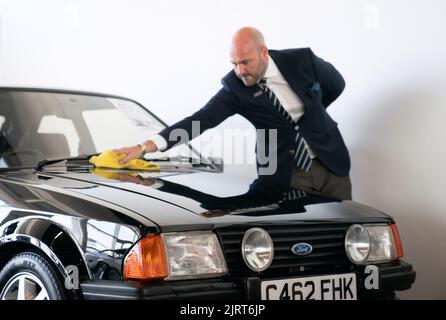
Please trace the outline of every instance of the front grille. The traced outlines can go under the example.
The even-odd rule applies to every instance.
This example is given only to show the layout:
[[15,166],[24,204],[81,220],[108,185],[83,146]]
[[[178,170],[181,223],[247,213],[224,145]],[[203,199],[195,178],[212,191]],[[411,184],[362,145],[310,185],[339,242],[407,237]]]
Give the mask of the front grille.
[[[350,264],[345,252],[344,245],[344,240],[345,234],[350,224],[326,223],[302,223],[304,224],[282,225],[265,225],[233,226],[218,228],[217,233],[222,244],[229,272],[233,276],[242,275],[254,274],[245,264],[241,252],[241,243],[246,230],[255,227],[260,227],[267,231],[270,235],[274,244],[274,258],[272,263],[268,269],[260,273],[255,273],[258,276],[265,276],[291,274],[308,274],[322,272],[340,272],[345,271],[349,268]],[[291,248],[293,244],[304,242],[309,244],[313,247],[313,251],[309,254],[305,256],[297,256],[292,253]]]

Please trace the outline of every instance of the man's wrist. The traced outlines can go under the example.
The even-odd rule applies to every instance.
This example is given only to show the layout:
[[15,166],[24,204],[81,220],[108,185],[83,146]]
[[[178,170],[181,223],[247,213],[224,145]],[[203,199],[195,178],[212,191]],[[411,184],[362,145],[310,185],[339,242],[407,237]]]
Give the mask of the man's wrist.
[[140,149],[140,155],[142,155],[142,156],[147,152],[146,150],[146,146],[144,142],[142,144],[138,144],[138,146]]

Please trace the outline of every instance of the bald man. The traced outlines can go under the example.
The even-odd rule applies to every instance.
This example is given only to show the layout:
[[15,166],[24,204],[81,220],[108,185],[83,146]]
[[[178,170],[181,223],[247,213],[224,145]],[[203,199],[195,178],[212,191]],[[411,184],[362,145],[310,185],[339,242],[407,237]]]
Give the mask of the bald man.
[[[274,190],[284,190],[290,187],[302,189],[310,193],[327,196],[342,200],[351,199],[351,185],[349,176],[350,164],[349,154],[336,123],[325,110],[342,93],[345,83],[339,72],[329,63],[316,56],[310,48],[304,48],[281,50],[268,50],[263,35],[256,28],[246,27],[237,31],[232,40],[230,59],[234,67],[222,80],[223,88],[202,108],[192,115],[163,130],[140,145],[116,149],[117,153],[126,154],[123,163],[138,157],[147,152],[163,151],[184,142],[183,136],[177,134],[179,129],[187,133],[188,140],[195,138],[197,130],[192,130],[193,125],[197,120],[200,125],[198,134],[217,125],[234,114],[240,114],[248,120],[259,130],[267,130],[267,134],[262,135],[264,141],[257,141],[257,166],[259,177],[253,185],[261,184]],[[277,154],[277,166],[273,172],[264,169],[269,165],[263,161],[259,161],[258,146]]]

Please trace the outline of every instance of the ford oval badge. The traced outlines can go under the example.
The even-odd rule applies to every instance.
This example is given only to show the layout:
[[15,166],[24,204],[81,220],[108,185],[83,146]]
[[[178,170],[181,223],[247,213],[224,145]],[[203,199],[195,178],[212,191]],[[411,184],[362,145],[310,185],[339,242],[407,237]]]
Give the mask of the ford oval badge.
[[313,249],[311,245],[307,243],[297,243],[292,246],[291,250],[294,254],[299,256],[303,256],[307,255],[311,253]]

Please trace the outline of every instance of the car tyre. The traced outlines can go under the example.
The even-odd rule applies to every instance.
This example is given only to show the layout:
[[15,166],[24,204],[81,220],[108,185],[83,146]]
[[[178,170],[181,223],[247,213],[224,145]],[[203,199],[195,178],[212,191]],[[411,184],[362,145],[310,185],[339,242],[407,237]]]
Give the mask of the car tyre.
[[61,277],[52,264],[39,254],[34,252],[24,252],[14,256],[4,267],[0,273],[0,300],[62,300],[67,298],[67,294],[64,288]]

